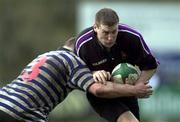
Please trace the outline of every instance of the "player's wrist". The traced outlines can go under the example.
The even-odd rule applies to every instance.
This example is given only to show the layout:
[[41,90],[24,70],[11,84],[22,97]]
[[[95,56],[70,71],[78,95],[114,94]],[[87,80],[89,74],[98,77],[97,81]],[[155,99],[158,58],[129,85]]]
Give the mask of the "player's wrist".
[[135,86],[133,85],[128,84],[124,84],[126,91],[127,89],[128,96],[136,96],[137,91]]

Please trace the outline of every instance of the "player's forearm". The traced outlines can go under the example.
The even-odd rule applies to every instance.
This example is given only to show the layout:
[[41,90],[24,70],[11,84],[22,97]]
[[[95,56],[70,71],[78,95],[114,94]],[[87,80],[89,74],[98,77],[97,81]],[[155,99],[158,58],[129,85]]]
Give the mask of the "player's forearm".
[[137,83],[142,82],[147,82],[153,75],[156,71],[156,69],[150,69],[152,70],[148,70],[144,71],[146,70],[141,71],[140,77],[139,78],[137,82]]
[[90,88],[90,92],[94,94],[95,96],[105,98],[113,98],[120,97],[131,96],[135,96],[135,91],[134,86],[126,84],[120,85],[122,84],[120,84],[109,82],[108,81],[106,85],[100,84],[96,84],[96,83],[91,86]]

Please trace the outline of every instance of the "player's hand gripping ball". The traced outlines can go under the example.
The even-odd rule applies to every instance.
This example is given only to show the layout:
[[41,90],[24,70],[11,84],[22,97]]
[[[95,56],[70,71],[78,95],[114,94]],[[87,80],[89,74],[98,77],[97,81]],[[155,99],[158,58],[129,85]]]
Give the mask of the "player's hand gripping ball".
[[139,68],[132,65],[128,63],[121,63],[117,65],[113,70],[111,74],[114,81],[118,83],[124,84],[125,83],[134,85],[138,79],[140,75],[140,71]]

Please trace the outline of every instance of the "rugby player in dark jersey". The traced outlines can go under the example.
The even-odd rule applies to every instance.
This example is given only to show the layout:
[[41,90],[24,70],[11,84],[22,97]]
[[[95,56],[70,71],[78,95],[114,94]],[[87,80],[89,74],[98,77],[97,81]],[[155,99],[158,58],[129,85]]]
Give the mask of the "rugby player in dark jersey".
[[[110,74],[114,67],[119,63],[126,62],[139,66],[141,73],[140,77],[137,82],[136,85],[147,83],[152,76],[155,72],[157,68],[157,62],[155,58],[146,44],[142,36],[139,32],[132,28],[124,24],[119,24],[119,18],[117,14],[114,10],[108,8],[104,8],[96,13],[94,25],[82,31],[78,36],[76,40],[75,49],[76,54],[82,59],[84,60],[87,65],[93,73],[93,76],[96,81],[106,80],[110,80]],[[117,98],[113,99],[109,99],[99,98],[90,93],[87,93],[87,97],[90,103],[96,112],[102,117],[111,122],[139,122],[140,117],[139,116],[139,108],[137,99],[139,97],[137,96],[132,97],[130,93],[128,98],[128,94],[124,97]],[[126,87],[126,84],[122,84],[122,86]],[[122,94],[127,91],[122,90]]]
[[[55,108],[55,106],[62,102],[73,89],[78,89],[83,91],[90,92],[94,95],[100,97],[105,97],[109,98],[121,96],[120,91],[121,93],[122,86],[118,85],[115,85],[115,83],[104,81],[97,83],[93,80],[93,76],[91,72],[87,67],[83,61],[72,52],[74,45],[75,39],[73,38],[68,40],[62,48],[55,51],[51,51],[43,54],[34,59],[31,63],[26,66],[18,77],[10,83],[0,89],[0,122],[47,122],[49,113]],[[129,85],[128,89],[131,89],[131,95],[138,95],[141,97],[149,97],[152,93],[152,88],[148,85],[140,85],[136,87],[133,87]]]

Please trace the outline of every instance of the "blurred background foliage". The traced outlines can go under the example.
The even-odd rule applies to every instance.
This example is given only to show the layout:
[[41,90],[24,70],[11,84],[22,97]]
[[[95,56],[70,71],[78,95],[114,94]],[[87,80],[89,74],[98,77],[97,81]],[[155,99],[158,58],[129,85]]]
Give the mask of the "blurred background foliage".
[[65,0],[10,0],[0,0],[0,80],[6,82],[11,80],[16,77],[22,68],[32,59],[37,55],[46,51],[53,50],[62,45],[63,41],[71,36],[74,36],[75,32],[75,5],[76,5],[74,0],[71,1]]
[[[97,4],[102,6],[111,1],[105,0],[29,0],[0,0],[0,87],[8,83],[16,77],[26,65],[28,63],[38,55],[47,51],[54,50],[61,46],[65,40],[72,36],[75,36],[81,29],[81,25],[88,23],[91,18],[90,15],[96,13],[90,13],[86,15],[85,6],[88,7],[89,11],[97,9]],[[180,117],[178,114],[180,113],[180,90],[179,86],[180,82],[180,53],[179,49],[173,52],[169,52],[168,49],[164,52],[159,53],[160,47],[155,53],[161,63],[157,75],[152,79],[155,81],[156,89],[153,96],[149,99],[140,101],[142,120],[145,122],[180,122]],[[74,90],[63,103],[55,108],[50,115],[49,122],[107,122],[98,116],[89,105],[83,92]],[[168,36],[173,36],[172,41],[174,41],[176,46],[179,47],[179,37],[178,35],[180,26],[179,22],[180,16],[177,11],[172,11],[173,13],[169,12],[166,16],[166,20],[160,19],[161,21],[157,20],[161,25],[158,31],[162,31],[162,35],[158,36],[157,34],[158,39],[162,41],[167,39]],[[153,2],[152,6],[156,6],[156,2],[160,6],[165,3],[176,10],[179,10],[180,0],[154,0],[150,1],[146,0],[113,0],[113,2],[120,2],[116,5],[132,5],[137,2],[137,4],[147,2],[145,5]],[[128,13],[132,15],[136,20],[126,18],[126,24],[137,25],[138,30],[144,31],[147,38],[153,35],[153,34],[146,35],[150,32],[157,32],[157,30],[153,29],[154,25],[149,24],[148,26],[143,25],[143,20],[137,19],[135,15],[141,15],[138,17],[148,17],[139,13]],[[164,30],[170,30],[176,33],[176,35],[168,34],[163,33]],[[163,21],[166,25],[174,21],[175,24],[166,26],[167,28],[163,27]],[[157,43],[158,41],[151,39],[149,41],[149,45],[153,41]],[[155,12],[150,15],[152,16],[157,15]],[[131,8],[127,6],[127,10],[130,10]],[[175,14],[176,19],[171,15]],[[119,10],[121,11],[123,17],[123,10]],[[166,41],[160,44],[166,44]],[[82,17],[78,14],[82,13]],[[92,5],[91,2],[95,2]],[[84,9],[84,11],[78,11]],[[146,31],[145,29],[149,30],[151,31]],[[123,6],[120,7],[123,9]]]

